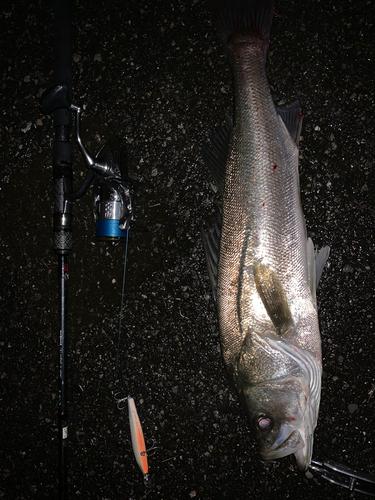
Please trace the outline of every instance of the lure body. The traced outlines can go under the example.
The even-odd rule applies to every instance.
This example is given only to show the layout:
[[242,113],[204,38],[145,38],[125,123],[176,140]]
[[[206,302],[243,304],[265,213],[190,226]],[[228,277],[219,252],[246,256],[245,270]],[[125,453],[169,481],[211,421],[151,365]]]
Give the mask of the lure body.
[[133,398],[129,396],[127,397],[128,404],[129,420],[131,436],[133,451],[137,462],[141,470],[145,477],[145,480],[148,473],[148,461],[146,448],[144,436],[142,428],[140,421]]

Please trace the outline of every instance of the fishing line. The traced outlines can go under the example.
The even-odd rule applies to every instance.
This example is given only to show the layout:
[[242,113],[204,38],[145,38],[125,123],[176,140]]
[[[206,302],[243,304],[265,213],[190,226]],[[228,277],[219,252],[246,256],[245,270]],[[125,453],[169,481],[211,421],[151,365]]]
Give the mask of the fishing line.
[[120,352],[121,335],[122,325],[122,321],[124,305],[124,295],[126,279],[127,256],[128,250],[128,237],[126,237],[125,247],[124,260],[123,282],[122,283],[121,305],[120,310],[119,329],[118,336],[117,353],[116,358],[115,377],[114,381],[113,398],[113,415],[114,415],[116,400],[115,396],[116,392],[116,385],[118,381],[118,372]]

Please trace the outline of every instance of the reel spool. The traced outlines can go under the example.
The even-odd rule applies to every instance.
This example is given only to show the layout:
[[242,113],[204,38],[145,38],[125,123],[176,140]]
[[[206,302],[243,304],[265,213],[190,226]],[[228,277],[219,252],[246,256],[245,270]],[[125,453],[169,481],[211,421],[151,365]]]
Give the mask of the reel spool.
[[135,193],[135,188],[134,183],[140,179],[133,175],[129,175],[128,171],[126,151],[118,138],[111,138],[100,151],[97,156],[98,162],[108,165],[113,175],[104,177],[97,174],[94,186],[94,214],[96,222],[96,238],[101,241],[105,241],[112,245],[116,245],[130,236],[130,226],[134,219]]

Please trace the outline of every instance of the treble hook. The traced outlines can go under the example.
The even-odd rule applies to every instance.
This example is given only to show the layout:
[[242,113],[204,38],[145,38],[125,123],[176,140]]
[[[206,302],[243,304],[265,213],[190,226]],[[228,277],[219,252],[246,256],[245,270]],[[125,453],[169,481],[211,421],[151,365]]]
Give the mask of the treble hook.
[[[151,447],[146,450],[145,453],[147,453],[148,457],[150,457],[154,455],[156,451],[159,447],[160,446],[155,445],[156,441],[155,439],[152,439],[153,442]],[[150,452],[151,451],[154,453],[150,454]]]
[[127,397],[119,398],[116,396],[121,393],[119,392],[118,392],[114,394],[114,399],[118,409],[121,410],[122,410],[127,406],[126,402],[128,399],[128,395]]

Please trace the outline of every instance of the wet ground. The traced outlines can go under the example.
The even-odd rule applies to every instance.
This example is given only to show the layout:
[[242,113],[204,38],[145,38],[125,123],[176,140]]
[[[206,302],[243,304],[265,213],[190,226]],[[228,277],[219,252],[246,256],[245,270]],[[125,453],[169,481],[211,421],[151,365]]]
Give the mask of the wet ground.
[[[138,199],[137,221],[148,226],[150,232],[134,234],[129,246],[120,348],[117,391],[134,396],[147,440],[160,446],[149,462],[156,486],[146,491],[130,445],[127,410],[113,409],[112,393],[115,379],[124,254],[124,247],[111,248],[95,241],[91,193],[75,205],[74,250],[70,258],[69,303],[69,489],[71,498],[116,499],[147,499],[361,498],[316,476],[308,477],[297,471],[292,457],[269,463],[262,462],[233,389],[228,382],[221,357],[216,316],[200,238],[201,220],[214,216],[218,197],[201,158],[201,143],[232,109],[231,74],[204,1],[115,1],[77,3],[74,15],[74,101],[87,106],[83,119],[83,138],[92,154],[114,133],[123,136],[131,159],[130,170],[144,176]],[[298,98],[304,114],[301,148],[301,190],[308,231],[318,245],[329,244],[332,248],[328,269],[324,272],[318,296],[324,360],[321,410],[315,437],[314,459],[330,458],[375,474],[374,451],[374,280],[375,276],[374,239],[374,45],[371,29],[375,7],[368,1],[347,2],[310,0],[298,2],[279,0],[276,6],[267,70],[276,103],[289,103]],[[4,1],[1,8],[2,54],[0,182],[1,190],[1,354],[0,499],[57,498],[57,365],[58,317],[57,259],[51,248],[53,198],[51,161],[53,134],[52,119],[39,114],[38,98],[52,79],[52,11],[45,2]],[[78,187],[85,169],[75,144],[74,183]]]

